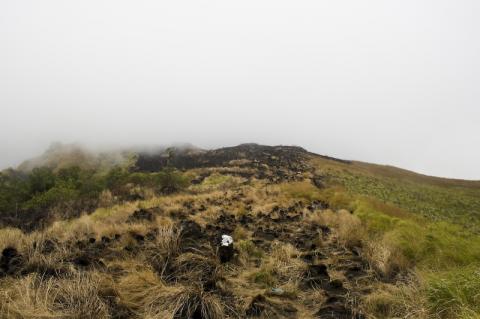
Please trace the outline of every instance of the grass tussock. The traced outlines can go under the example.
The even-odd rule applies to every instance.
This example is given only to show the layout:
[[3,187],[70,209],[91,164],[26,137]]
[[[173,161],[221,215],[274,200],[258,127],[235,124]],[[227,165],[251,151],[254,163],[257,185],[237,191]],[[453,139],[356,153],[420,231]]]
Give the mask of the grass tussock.
[[153,271],[146,271],[133,273],[125,277],[119,282],[118,289],[120,296],[121,302],[135,310],[139,317],[144,318],[172,319],[177,318],[189,318],[193,316],[201,314],[202,318],[215,319],[220,319],[225,317],[224,312],[224,306],[221,300],[216,296],[210,293],[205,292],[198,287],[190,287],[179,284],[173,285],[166,285]]
[[249,277],[251,281],[265,288],[272,288],[276,286],[287,286],[290,288],[297,287],[306,269],[306,264],[299,258],[300,254],[298,250],[290,244],[285,244],[273,241],[270,253],[263,258],[259,269],[251,273]]
[[11,286],[1,291],[2,297],[0,303],[0,318],[73,318],[77,319],[86,318],[109,318],[110,316],[107,304],[102,299],[98,290],[99,284],[99,277],[92,274],[78,273],[71,277],[65,278],[46,278],[33,274],[25,277]]
[[307,222],[330,227],[334,229],[339,241],[343,246],[348,248],[359,247],[366,238],[366,234],[361,221],[358,217],[343,209],[335,212],[329,209],[328,210],[315,212],[307,216]]
[[467,319],[478,318],[480,311],[480,271],[477,264],[473,264],[468,266],[459,268],[445,273],[431,274],[428,277],[428,285],[426,288],[426,294],[430,311],[435,314],[440,318],[454,318]]
[[423,319],[432,318],[427,308],[427,301],[422,290],[422,284],[414,281],[407,281],[407,282],[395,285],[387,284],[377,286],[375,291],[366,297],[363,304],[364,312],[370,314],[374,318],[394,318]]

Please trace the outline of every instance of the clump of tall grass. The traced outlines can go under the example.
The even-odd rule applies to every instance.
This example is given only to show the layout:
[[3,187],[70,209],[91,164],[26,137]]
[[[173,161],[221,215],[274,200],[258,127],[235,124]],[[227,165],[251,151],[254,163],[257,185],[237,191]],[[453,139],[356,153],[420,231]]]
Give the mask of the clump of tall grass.
[[204,291],[198,286],[188,286],[179,284],[169,285],[165,284],[153,271],[145,270],[144,271],[131,273],[120,280],[118,287],[121,302],[135,311],[142,318],[162,319],[185,318],[189,318],[195,315],[210,319],[221,319],[225,317],[224,310],[224,305],[220,299],[214,294]]
[[93,274],[81,273],[77,273],[72,276],[55,278],[51,277],[48,279],[36,274],[31,274],[4,287],[0,287],[0,318],[29,318],[33,319],[46,318],[72,318],[76,319],[87,318],[110,318],[108,306],[102,298],[98,288],[99,286],[99,277]]
[[480,271],[479,264],[473,264],[468,266],[449,270],[448,272],[435,273],[428,275],[428,284],[426,290],[426,295],[428,299],[428,305],[431,312],[442,318],[462,318],[468,319],[480,317]]

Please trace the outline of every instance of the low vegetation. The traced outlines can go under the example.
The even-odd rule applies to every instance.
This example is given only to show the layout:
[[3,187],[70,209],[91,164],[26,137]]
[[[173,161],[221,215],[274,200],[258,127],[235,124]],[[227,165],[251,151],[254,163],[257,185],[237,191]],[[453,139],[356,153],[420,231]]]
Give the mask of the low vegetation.
[[167,168],[163,171],[152,173],[134,172],[130,167],[116,166],[104,171],[86,170],[77,166],[73,166],[55,171],[47,167],[35,168],[29,173],[11,170],[0,173],[0,224],[17,224],[25,229],[42,227],[53,220],[78,217],[81,212],[93,210],[100,205],[108,205],[125,201],[142,199],[157,194],[173,193],[187,186],[189,182],[187,177],[171,168]]
[[[474,319],[480,317],[480,239],[476,217],[480,201],[477,196],[480,188],[475,182],[451,181],[425,177],[399,170],[312,156],[301,157],[301,150],[295,149],[295,167],[275,148],[275,156],[264,155],[269,149],[261,148],[262,163],[240,157],[242,153],[255,152],[256,146],[250,145],[221,165],[178,170],[168,165],[154,172],[143,171],[129,162],[101,168],[82,167],[73,165],[54,168],[36,168],[28,172],[9,170],[0,174],[0,253],[0,318],[133,318],[138,319],[177,318],[358,318]],[[221,258],[219,237],[226,233],[233,237],[235,250],[228,262]],[[202,159],[218,163],[218,159],[202,154]]]

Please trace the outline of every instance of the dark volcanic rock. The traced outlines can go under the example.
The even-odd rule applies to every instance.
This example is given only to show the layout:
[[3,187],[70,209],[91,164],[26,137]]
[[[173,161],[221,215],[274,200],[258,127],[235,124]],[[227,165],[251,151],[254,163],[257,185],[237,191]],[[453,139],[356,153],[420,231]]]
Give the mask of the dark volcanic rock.
[[181,231],[180,232],[181,240],[180,244],[182,252],[185,252],[197,249],[208,241],[208,237],[202,229],[200,225],[195,222],[190,220],[180,222],[180,227]]
[[[311,154],[304,149],[299,147],[287,146],[266,146],[255,144],[243,144],[235,147],[229,147],[206,151],[197,151],[193,152],[178,150],[169,150],[168,154],[161,152],[156,154],[146,153],[140,153],[135,167],[140,171],[158,171],[170,166],[179,169],[187,169],[207,167],[218,167],[239,166],[245,168],[251,168],[256,170],[256,177],[263,179],[268,179],[274,182],[290,179],[296,179],[298,173],[307,171],[310,167],[306,163],[308,158]],[[251,177],[251,174],[239,171],[238,174]],[[194,180],[194,183],[201,183],[203,176]]]
[[325,188],[324,178],[325,177],[316,175],[312,178],[312,182],[317,188],[321,189]]
[[144,209],[140,209],[136,211],[133,214],[128,217],[128,222],[133,222],[145,220],[149,221],[153,221],[154,217],[152,213],[152,212],[149,211]]
[[263,295],[256,295],[252,300],[248,306],[245,313],[247,317],[275,318],[297,318],[297,309],[291,304],[287,302],[279,303],[271,300],[267,298]]
[[198,240],[204,237],[204,234],[200,225],[199,226],[196,222],[189,220],[185,221],[182,221],[180,225],[182,230],[181,231],[181,235],[182,239],[186,240],[190,240],[193,241]]
[[309,265],[307,270],[304,275],[303,283],[310,288],[315,288],[322,287],[326,285],[330,282],[330,277],[328,273],[327,266],[323,264],[317,264],[313,265]]
[[317,210],[321,210],[328,209],[329,207],[328,203],[321,201],[317,200],[313,200],[311,204],[307,206],[307,210],[308,209],[311,211]]
[[257,295],[257,296],[253,298],[248,307],[246,311],[246,315],[249,316],[254,317],[258,317],[263,313],[267,306],[267,302],[266,298],[262,295]]
[[7,275],[12,275],[20,271],[24,263],[22,255],[18,252],[16,248],[11,247],[7,247],[2,251],[2,255],[0,258],[0,277]]
[[81,255],[74,257],[71,261],[73,264],[79,268],[100,267],[105,267],[105,265],[102,261],[95,257],[87,254],[81,254]]
[[316,312],[316,317],[320,319],[364,319],[366,318],[363,314],[359,313],[355,313],[350,309],[345,306],[344,302],[336,298],[329,298],[324,306],[323,305],[317,313]]

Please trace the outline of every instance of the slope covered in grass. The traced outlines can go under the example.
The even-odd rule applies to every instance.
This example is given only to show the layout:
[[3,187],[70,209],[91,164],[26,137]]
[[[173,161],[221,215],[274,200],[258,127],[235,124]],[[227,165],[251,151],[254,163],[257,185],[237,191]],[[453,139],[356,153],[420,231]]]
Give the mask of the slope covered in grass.
[[[475,182],[440,179],[393,168],[316,156],[299,148],[268,147],[250,144],[214,151],[174,154],[150,154],[140,163],[128,163],[95,169],[70,166],[54,169],[47,167],[27,172],[5,171],[0,185],[2,226],[0,232],[0,318],[132,318],[137,319],[216,318],[376,318],[471,319],[480,317],[480,240],[477,221],[479,185]],[[229,260],[222,258],[220,239],[224,233],[233,237],[235,249]],[[12,206],[12,195],[22,205]],[[28,228],[22,221],[30,221]]]
[[405,278],[391,282],[378,283],[377,291],[369,295],[365,300],[366,311],[376,318],[477,318],[480,314],[478,306],[479,300],[480,277],[478,271],[480,260],[479,214],[480,210],[480,186],[478,182],[471,181],[451,180],[425,176],[400,169],[355,162],[350,165],[326,162],[315,158],[313,161],[317,174],[324,177],[327,184],[335,185],[337,192],[348,194],[353,212],[362,222],[362,226],[365,233],[364,241],[368,247],[365,253],[371,261],[371,267],[385,279],[404,271]]
[[324,166],[318,159],[313,159],[319,168],[317,173],[323,176],[332,183],[336,183],[344,187],[349,193],[366,195],[385,203],[388,203],[413,213],[421,215],[431,220],[445,220],[471,228],[472,230],[479,229],[480,213],[480,182],[473,181],[451,180],[426,176],[393,167],[384,167],[370,164],[354,162],[350,165],[340,164],[331,165],[330,163]]

